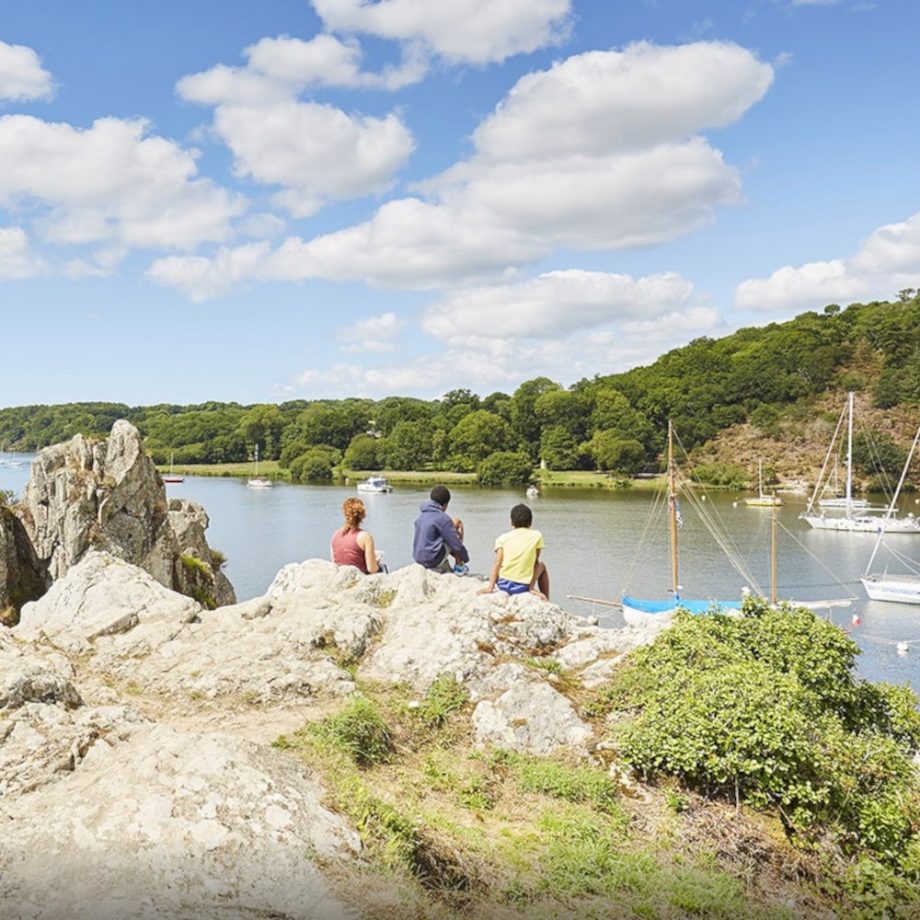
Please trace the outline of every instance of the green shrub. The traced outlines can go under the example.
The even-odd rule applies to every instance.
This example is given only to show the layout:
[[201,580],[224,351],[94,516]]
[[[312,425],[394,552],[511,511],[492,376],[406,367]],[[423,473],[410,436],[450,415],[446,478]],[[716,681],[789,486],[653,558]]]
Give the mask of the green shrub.
[[907,689],[867,683],[854,678],[855,644],[841,631],[805,608],[772,610],[760,601],[749,601],[742,617],[678,614],[673,628],[660,636],[654,645],[636,651],[604,693],[607,704],[621,712],[615,735],[623,758],[649,776],[671,775],[706,793],[725,795],[758,807],[777,806],[789,830],[809,836],[831,833],[845,854],[865,854],[903,872],[920,874],[911,861],[920,849],[920,780],[910,758],[920,745],[920,722],[916,697]]
[[709,485],[735,489],[743,489],[747,487],[749,478],[744,468],[736,464],[726,463],[700,463],[694,467],[691,476],[694,482]]
[[531,480],[533,473],[533,465],[531,459],[525,454],[520,452],[500,451],[491,454],[480,463],[477,470],[477,478],[480,485],[497,486],[523,485]]

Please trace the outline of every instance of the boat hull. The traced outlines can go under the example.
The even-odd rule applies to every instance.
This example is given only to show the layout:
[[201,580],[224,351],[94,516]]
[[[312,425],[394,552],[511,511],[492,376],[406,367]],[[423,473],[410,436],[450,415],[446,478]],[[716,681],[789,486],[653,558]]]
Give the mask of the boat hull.
[[920,520],[911,515],[903,519],[899,519],[870,516],[830,516],[811,514],[804,514],[800,516],[814,529],[877,534],[882,533],[920,533]]
[[904,575],[899,576],[877,575],[871,575],[860,578],[867,594],[871,600],[920,605],[920,576]]
[[639,626],[648,623],[651,619],[673,613],[680,609],[696,615],[714,612],[723,613],[739,613],[743,605],[741,600],[728,601],[715,599],[694,600],[675,598],[664,600],[651,600],[636,598],[624,595],[621,604],[623,616],[627,624]]

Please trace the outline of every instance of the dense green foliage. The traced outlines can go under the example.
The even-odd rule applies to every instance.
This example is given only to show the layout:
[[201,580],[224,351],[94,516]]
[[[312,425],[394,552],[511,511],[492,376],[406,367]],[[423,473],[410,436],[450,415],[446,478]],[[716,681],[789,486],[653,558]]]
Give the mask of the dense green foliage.
[[[78,434],[103,438],[117,418],[126,418],[139,428],[155,461],[182,464],[251,461],[257,445],[261,459],[276,460],[297,479],[328,478],[340,463],[350,470],[449,470],[473,473],[489,457],[507,452],[527,455],[532,468],[541,460],[551,470],[599,469],[627,475],[657,469],[669,418],[687,450],[703,443],[727,426],[748,420],[769,435],[779,433],[781,423],[826,391],[852,389],[868,392],[878,407],[920,402],[920,296],[909,290],[899,301],[826,307],[822,313],[807,312],[788,322],[743,329],[718,340],[702,338],[667,353],[652,364],[622,373],[582,380],[567,389],[544,376],[522,383],[512,395],[498,392],[482,398],[466,389],[452,390],[436,401],[407,398],[321,400],[245,406],[234,403],[132,407],[115,403],[80,403],[56,406],[27,406],[0,410],[0,449],[33,450]],[[856,445],[855,460],[859,473],[893,475],[902,461],[902,450],[884,437]],[[733,471],[711,471],[714,482]]]
[[802,843],[832,837],[843,856],[877,865],[877,871],[920,883],[920,779],[910,760],[920,746],[920,717],[915,696],[906,688],[864,682],[854,677],[855,643],[839,629],[804,608],[771,609],[759,601],[749,601],[743,617],[678,615],[675,626],[650,646],[636,652],[605,693],[610,705],[621,714],[615,734],[622,756],[647,776],[674,775],[696,789],[762,807],[777,807],[791,835]]

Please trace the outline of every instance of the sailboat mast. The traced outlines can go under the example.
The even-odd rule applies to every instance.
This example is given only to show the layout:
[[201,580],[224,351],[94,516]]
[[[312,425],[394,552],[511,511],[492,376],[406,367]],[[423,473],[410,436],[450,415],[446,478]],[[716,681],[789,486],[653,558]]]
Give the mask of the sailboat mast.
[[846,467],[846,490],[845,494],[847,513],[851,513],[852,507],[852,457],[853,425],[854,393],[851,391],[848,396],[848,433]]
[[775,500],[771,506],[771,578],[770,601],[771,605],[777,604],[777,512]]
[[668,478],[669,500],[669,519],[672,579],[671,590],[674,597],[678,596],[679,590],[679,574],[677,532],[678,528],[677,519],[677,500],[673,443],[673,430],[672,423],[669,419],[668,426]]

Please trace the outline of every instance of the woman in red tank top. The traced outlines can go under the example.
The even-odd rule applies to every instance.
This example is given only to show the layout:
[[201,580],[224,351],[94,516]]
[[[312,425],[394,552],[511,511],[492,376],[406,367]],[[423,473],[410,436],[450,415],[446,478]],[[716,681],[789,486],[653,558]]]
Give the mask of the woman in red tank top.
[[344,526],[333,534],[330,548],[332,561],[339,565],[353,565],[365,574],[372,574],[379,571],[379,565],[377,561],[373,538],[371,534],[361,529],[361,524],[366,514],[366,510],[362,500],[355,498],[348,498],[343,503]]

